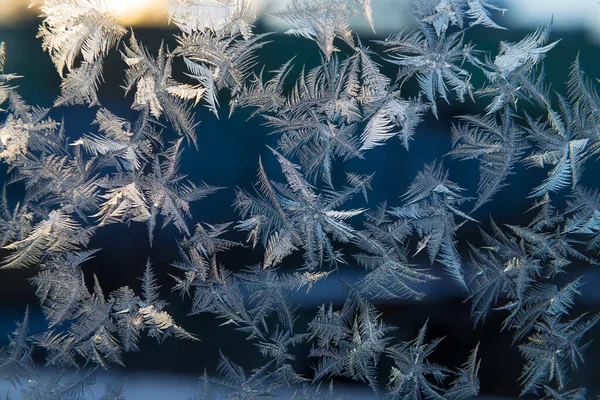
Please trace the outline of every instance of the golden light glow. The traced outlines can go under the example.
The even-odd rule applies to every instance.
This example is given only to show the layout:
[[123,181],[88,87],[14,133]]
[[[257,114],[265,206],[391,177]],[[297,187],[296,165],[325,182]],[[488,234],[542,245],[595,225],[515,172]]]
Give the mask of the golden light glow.
[[28,15],[30,12],[27,7],[30,2],[27,0],[0,0],[0,24],[5,25],[14,25],[20,22],[24,16]]
[[[167,24],[167,12],[169,0],[104,0],[105,5],[124,25],[131,26],[163,26]],[[28,17],[33,17],[40,12],[38,7],[27,8],[32,0],[0,0],[0,25],[16,25],[22,22],[23,18]]]
[[141,9],[143,9],[146,2],[146,0],[105,0],[106,5],[109,10],[117,15],[124,15],[127,13],[137,13]]
[[123,24],[131,26],[148,25],[156,26],[157,25],[165,25],[167,20],[167,9],[168,7],[167,0],[104,0],[107,7]]

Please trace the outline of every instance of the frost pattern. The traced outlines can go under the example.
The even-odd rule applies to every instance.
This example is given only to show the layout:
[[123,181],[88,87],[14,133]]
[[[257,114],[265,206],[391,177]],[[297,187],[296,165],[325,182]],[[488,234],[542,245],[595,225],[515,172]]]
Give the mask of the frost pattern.
[[[170,0],[169,21],[180,29],[174,51],[163,46],[153,55],[135,37],[116,21],[102,0],[39,0],[42,21],[38,35],[62,79],[61,92],[53,107],[83,104],[96,108],[93,130],[74,138],[66,134],[64,124],[51,118],[51,110],[26,104],[11,82],[21,76],[5,72],[6,47],[0,44],[0,101],[4,116],[0,128],[0,159],[13,173],[7,184],[24,183],[22,201],[10,205],[4,187],[0,207],[0,244],[6,252],[0,268],[32,269],[31,281],[48,326],[41,333],[29,330],[29,308],[0,353],[0,373],[24,399],[85,399],[94,383],[94,369],[123,363],[123,353],[140,350],[140,338],[197,340],[201,333],[190,332],[174,320],[160,294],[160,278],[148,259],[139,284],[105,293],[96,275],[89,277],[84,265],[100,250],[88,248],[94,233],[112,224],[146,223],[151,244],[158,225],[175,225],[181,260],[173,262],[174,290],[191,299],[191,315],[207,313],[222,321],[221,328],[241,331],[266,360],[250,373],[222,352],[215,376],[205,372],[192,398],[267,399],[292,386],[294,399],[336,398],[332,382],[326,390],[321,383],[339,376],[367,383],[377,394],[393,399],[465,399],[479,396],[481,360],[477,344],[459,369],[435,364],[430,357],[443,339],[427,339],[427,321],[412,340],[399,342],[377,305],[381,299],[421,300],[427,296],[425,283],[438,280],[437,263],[442,265],[470,304],[473,324],[483,323],[490,313],[505,313],[502,330],[509,330],[525,362],[519,382],[523,393],[555,399],[586,399],[586,388],[568,388],[569,378],[584,362],[585,338],[600,316],[570,315],[585,282],[582,275],[559,284],[553,279],[575,262],[595,263],[600,247],[600,199],[597,188],[582,187],[584,168],[600,155],[600,95],[576,58],[569,73],[566,95],[551,96],[541,68],[544,58],[560,41],[550,41],[550,25],[544,26],[517,42],[501,42],[494,58],[466,41],[472,26],[503,30],[500,14],[507,11],[484,0],[416,0],[411,14],[417,29],[393,34],[388,39],[365,43],[351,31],[350,18],[361,13],[375,32],[370,0],[295,0],[274,15],[292,27],[286,33],[314,41],[322,54],[320,64],[298,71],[293,59],[267,73],[259,58],[264,46],[277,46],[276,36],[254,32],[254,12],[244,0]],[[230,115],[245,107],[278,139],[267,155],[278,164],[274,171],[257,156],[258,179],[252,190],[238,187],[233,205],[240,219],[215,225],[193,220],[190,204],[224,188],[193,182],[178,171],[187,144],[203,150],[193,110],[201,102],[218,118],[221,107],[228,107]],[[346,171],[344,185],[337,174],[344,161],[364,158],[396,137],[407,152],[424,118],[443,116],[455,100],[485,103],[483,115],[462,115],[451,128],[451,158],[479,163],[479,184],[472,198],[437,160],[426,164],[400,198],[374,206],[367,202],[376,174]],[[547,176],[530,191],[535,214],[526,226],[481,223],[481,209],[509,184],[519,165],[545,169]],[[349,263],[365,269],[355,285],[340,281],[347,295],[343,305],[323,304],[303,327],[292,294],[333,278]],[[99,92],[104,57],[119,50],[125,69],[125,94],[133,91],[131,122],[102,106]],[[222,264],[222,252],[246,246],[262,253],[262,262],[239,270]],[[296,349],[307,343],[314,372],[306,377],[295,370]],[[464,224],[478,225],[482,243],[468,243],[465,253],[458,232]],[[46,364],[59,369],[55,376],[40,377],[32,360],[34,351],[45,355]],[[125,399],[125,382],[108,383],[103,399]],[[304,258],[296,269],[286,268],[296,254]],[[170,143],[160,125],[181,136]],[[425,253],[432,266],[424,269],[416,263]],[[419,90],[409,94],[406,83],[414,78]],[[237,231],[247,233],[246,244],[234,240]],[[481,87],[475,87],[474,73],[485,78]],[[398,71],[394,79],[383,73],[391,67]],[[228,90],[229,105],[223,104],[222,90]],[[530,102],[526,107],[517,107],[518,100]],[[566,208],[558,200],[567,195]],[[394,364],[388,372],[379,367]]]

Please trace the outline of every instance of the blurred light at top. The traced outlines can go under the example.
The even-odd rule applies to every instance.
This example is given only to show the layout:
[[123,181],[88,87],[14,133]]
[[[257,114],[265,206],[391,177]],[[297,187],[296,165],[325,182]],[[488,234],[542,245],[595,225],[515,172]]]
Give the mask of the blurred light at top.
[[[150,26],[155,26],[166,25],[167,21],[167,10],[169,0],[101,0],[106,7],[122,23],[126,25],[135,26],[145,25]],[[18,25],[23,19],[34,17],[39,14],[39,8],[36,6],[29,8],[30,0],[0,0],[0,24],[5,25]],[[38,0],[38,4],[43,1]]]
[[553,21],[553,26],[562,30],[584,30],[594,35],[596,40],[600,40],[600,2],[597,0],[505,0],[506,8],[509,9],[511,21],[518,25],[524,25],[529,28]]
[[164,25],[167,17],[168,0],[104,0],[106,6],[124,25]]
[[[540,24],[548,23],[554,15],[554,26],[560,30],[584,29],[600,40],[600,5],[598,0],[491,0],[494,4],[508,8],[508,12],[503,16],[497,16],[496,21],[501,25],[516,27],[520,26],[528,30],[533,29]],[[101,0],[125,26],[166,26],[168,20],[167,11],[170,0]],[[401,30],[407,23],[406,15],[403,11],[411,8],[411,0],[372,0],[373,15],[378,35],[386,35]],[[25,18],[31,18],[40,12],[36,7],[28,8],[29,0],[0,0],[0,25],[17,25]],[[246,0],[253,4],[257,17],[262,19],[268,28],[280,31],[287,29],[286,25],[268,13],[284,8],[290,0]],[[353,19],[353,28],[358,32],[370,30],[363,17],[357,17]]]
[[[168,15],[167,11],[170,0],[102,0],[106,6],[124,25],[133,26],[166,26],[168,22]],[[410,0],[373,0],[373,6],[378,32],[386,34],[406,25],[406,18],[402,13],[402,9],[409,7]],[[17,25],[25,18],[35,17],[40,12],[37,7],[28,8],[29,0],[0,0],[0,25]],[[277,19],[266,14],[284,8],[290,0],[246,0],[252,4],[258,18],[265,17],[265,22],[270,29],[284,30],[288,27]],[[358,31],[370,30],[364,18],[357,18],[353,22],[354,29]]]

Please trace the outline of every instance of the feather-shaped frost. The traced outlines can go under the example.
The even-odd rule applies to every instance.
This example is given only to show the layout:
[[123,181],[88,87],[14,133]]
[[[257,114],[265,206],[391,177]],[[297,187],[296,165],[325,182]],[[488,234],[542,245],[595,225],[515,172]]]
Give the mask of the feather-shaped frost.
[[182,35],[178,37],[178,45],[173,54],[183,56],[189,71],[188,76],[198,81],[203,89],[205,97],[210,109],[218,116],[217,109],[218,102],[216,98],[218,91],[225,88],[230,90],[234,97],[241,91],[256,62],[254,52],[269,42],[263,40],[268,34],[255,35],[245,40],[241,39],[237,33],[207,31],[205,32],[195,32],[188,35]]
[[465,59],[473,63],[475,52],[471,46],[463,44],[463,34],[459,32],[441,37],[436,36],[426,24],[419,24],[419,30],[407,34],[403,32],[392,36],[379,43],[385,46],[389,61],[399,66],[398,79],[403,81],[415,76],[422,93],[430,104],[432,111],[437,118],[438,112],[436,101],[437,96],[449,102],[448,94],[450,90],[454,92],[459,101],[464,102],[466,94],[473,98],[473,89],[470,82],[471,74],[461,66]]
[[569,98],[573,104],[578,121],[585,126],[589,124],[593,126],[597,125],[600,121],[600,96],[596,87],[586,76],[581,67],[579,54],[571,67],[568,84],[568,94]]
[[341,192],[334,191],[317,194],[300,171],[300,167],[292,163],[282,155],[272,150],[276,156],[287,182],[287,187],[269,181],[261,164],[259,170],[259,182],[260,186],[259,197],[255,197],[243,191],[239,191],[235,205],[244,219],[237,227],[251,232],[249,238],[260,237],[263,244],[267,249],[264,266],[273,266],[275,261],[280,261],[292,251],[292,247],[304,249],[305,267],[313,269],[326,263],[333,265],[342,262],[341,254],[335,250],[329,235],[335,240],[348,243],[355,235],[355,230],[345,220],[363,213],[364,209],[344,210],[336,210],[357,193],[363,191],[368,180],[353,188],[346,188]]
[[583,360],[583,352],[589,344],[579,344],[583,337],[599,320],[600,316],[596,315],[584,320],[585,314],[573,320],[562,323],[557,317],[544,319],[535,325],[536,332],[529,337],[528,343],[519,346],[520,351],[527,361],[520,379],[523,387],[522,394],[533,393],[538,393],[543,385],[555,382],[559,390],[563,389],[566,384],[567,370],[576,369]]
[[294,59],[292,58],[275,71],[273,77],[264,83],[263,73],[262,69],[259,75],[254,74],[250,79],[250,82],[245,84],[241,91],[230,104],[230,117],[236,109],[244,107],[254,107],[258,109],[252,115],[257,113],[272,112],[278,112],[285,104],[287,99],[284,92],[284,87],[285,81],[293,67],[292,63]]
[[404,399],[409,398],[414,399],[425,398],[439,400],[444,400],[442,389],[439,385],[450,372],[447,368],[438,365],[428,360],[428,359],[442,339],[441,337],[430,342],[425,342],[427,326],[427,321],[424,326],[420,329],[417,338],[408,342],[402,342],[387,349],[387,354],[395,362],[389,375],[388,394],[389,399]]
[[460,117],[464,124],[452,127],[452,140],[454,149],[448,154],[462,160],[477,159],[481,163],[479,168],[480,174],[478,188],[478,198],[473,211],[490,201],[497,192],[507,185],[506,181],[513,173],[514,165],[521,160],[526,145],[522,137],[524,132],[516,125],[510,112],[506,109],[501,118],[501,123],[498,125],[497,118],[490,116],[483,117],[471,116]]
[[[383,144],[383,142],[392,137],[397,136],[402,140],[404,147],[408,150],[409,144],[415,131],[416,126],[421,122],[423,113],[429,108],[418,101],[411,100],[409,101],[392,97],[376,101],[380,106],[376,108],[376,112],[369,118],[366,126],[361,136],[362,145],[360,149],[362,151],[370,149]],[[375,108],[374,104],[368,106]]]
[[[62,131],[56,129],[60,125],[48,116],[49,109],[30,106],[23,101],[19,95],[11,91],[8,95],[9,104],[8,115],[0,128],[0,159],[10,164],[18,165],[25,164],[24,161],[25,156],[30,155],[32,151],[47,151],[48,153],[57,153],[62,146]],[[50,154],[50,158],[54,155]]]
[[417,21],[423,22],[431,25],[435,30],[437,37],[443,37],[452,26],[462,29],[465,28],[467,20],[469,26],[482,25],[487,28],[505,29],[493,21],[490,14],[493,12],[502,12],[503,13],[507,10],[496,6],[484,0],[419,0],[414,2],[414,8],[413,12]]
[[465,190],[448,179],[448,172],[444,170],[442,165],[434,163],[425,165],[424,170],[419,172],[417,176],[403,197],[408,204],[390,210],[391,214],[399,218],[400,222],[408,224],[421,238],[416,254],[426,248],[431,262],[437,260],[444,265],[456,283],[467,289],[462,270],[462,262],[458,253],[454,239],[457,226],[455,217],[463,218],[467,221],[477,222],[468,215],[456,208],[468,199],[460,193]]
[[5,249],[14,250],[3,262],[2,268],[22,268],[30,266],[39,262],[44,254],[49,253],[59,254],[63,252],[67,252],[78,248],[78,246],[87,244],[92,233],[83,228],[73,219],[68,215],[58,210],[49,213],[46,219],[41,221],[35,225],[27,237],[4,246]]
[[551,109],[548,90],[544,81],[543,70],[539,71],[537,67],[545,57],[546,53],[555,47],[559,41],[547,44],[550,34],[550,24],[539,29],[519,42],[515,43],[501,42],[499,51],[493,61],[488,59],[484,62],[475,63],[485,74],[488,84],[481,89],[477,93],[485,97],[494,96],[487,108],[488,115],[500,110],[507,106],[516,109],[518,99],[535,104],[543,108]]
[[[365,253],[354,254],[357,263],[369,271],[358,283],[358,287],[361,293],[371,295],[376,298],[401,298],[422,299],[426,294],[419,291],[413,286],[438,278],[428,273],[427,269],[417,268],[408,262],[408,249],[401,244],[409,237],[411,228],[408,224],[394,223],[387,219],[376,218],[376,214],[371,213],[366,216],[369,221],[364,223],[364,230],[358,233],[354,241]],[[377,211],[380,215],[388,212],[385,205]]]
[[413,12],[417,20],[431,25],[435,30],[437,36],[440,37],[446,33],[449,27],[456,26],[463,29],[465,14],[465,2],[461,0],[422,0],[414,2],[414,8]]
[[146,138],[138,133],[133,131],[131,124],[127,121],[118,117],[106,109],[102,108],[97,112],[94,124],[98,125],[99,129],[102,134],[91,134],[85,135],[71,144],[71,146],[83,146],[91,155],[103,157],[102,164],[107,165],[115,165],[120,172],[122,167],[125,171],[132,172],[141,168],[142,160],[146,159],[150,150],[150,144]]
[[243,34],[247,40],[252,34],[251,30],[254,17],[251,6],[246,0],[170,0],[169,9],[169,21],[174,23],[183,33],[190,34],[197,31],[201,32],[207,29],[218,31],[223,29],[234,30]]
[[90,259],[96,251],[85,251],[83,252],[62,254],[46,262],[41,265],[41,270],[31,279],[31,283],[36,287],[36,293],[49,326],[51,328],[75,317],[79,307],[80,303],[89,297],[89,293],[83,281],[83,276],[81,268],[81,264]]
[[6,101],[9,96],[9,94],[13,92],[14,88],[7,83],[14,79],[22,78],[23,77],[13,73],[6,73],[4,68],[6,61],[6,46],[5,42],[0,42],[0,105]]
[[90,107],[99,105],[97,94],[99,82],[103,79],[102,74],[102,59],[98,58],[94,63],[82,62],[80,66],[71,70],[67,76],[63,80],[61,84],[61,95],[55,102],[54,106],[88,104]]
[[596,250],[600,249],[600,196],[597,190],[592,190],[576,189],[572,197],[568,202],[567,213],[569,217],[564,228],[565,233],[575,233],[582,234],[589,238],[588,245],[588,249],[592,250]]
[[127,222],[132,220],[138,222],[144,222],[151,218],[147,202],[142,192],[136,183],[133,182],[126,185],[109,189],[101,198],[105,200],[100,206],[99,212],[91,216],[98,217],[100,226],[112,223],[120,223]]
[[506,75],[525,65],[532,66],[538,63],[545,55],[548,51],[555,47],[559,40],[546,45],[544,44],[548,39],[550,32],[550,27],[546,26],[537,30],[517,43],[501,42],[498,55],[494,58],[494,63],[501,74]]
[[10,341],[7,346],[0,348],[0,373],[3,379],[10,382],[14,386],[20,385],[22,379],[26,380],[35,375],[34,364],[32,356],[33,348],[28,340],[29,334],[29,308],[27,308],[22,321],[18,323],[14,331],[9,336]]
[[132,109],[148,110],[153,117],[159,118],[164,114],[176,132],[186,137],[188,141],[197,145],[196,141],[194,116],[189,107],[183,101],[194,98],[197,104],[198,99],[204,95],[205,89],[201,87],[191,88],[177,83],[172,77],[172,69],[173,55],[166,52],[163,45],[159,50],[156,58],[153,57],[139,44],[132,31],[128,45],[124,46],[124,50],[121,55],[128,67],[126,71],[125,84],[126,94],[135,87],[136,90]]
[[292,27],[286,33],[307,38],[315,41],[328,60],[334,51],[339,51],[334,45],[334,40],[336,37],[343,40],[352,47],[355,47],[350,28],[350,18],[354,15],[355,9],[351,8],[346,0],[292,0],[285,10],[279,11],[273,14],[281,19]]
[[234,363],[230,360],[220,351],[220,359],[217,367],[217,371],[221,378],[216,381],[229,398],[250,398],[260,400],[266,400],[274,397],[273,390],[274,388],[266,382],[269,377],[268,369],[273,362],[272,361],[254,371],[251,375],[247,375],[242,367]]
[[[47,0],[43,1],[33,1],[33,4],[41,3],[40,10],[44,19],[39,29],[38,37],[42,38],[42,47],[48,52],[60,75],[63,80],[61,87],[62,93],[56,104],[85,104],[94,105],[98,103],[96,92],[98,83],[101,78],[102,60],[116,44],[126,33],[125,28],[119,24],[106,7],[103,1],[91,0]],[[75,68],[76,62],[81,59],[80,65]]]
[[186,222],[191,216],[189,203],[196,201],[216,192],[221,188],[209,186],[203,183],[198,186],[186,179],[184,175],[178,173],[182,150],[181,146],[183,137],[171,145],[173,146],[162,153],[153,156],[151,172],[142,177],[141,186],[148,201],[150,216],[148,222],[149,234],[152,242],[153,230],[158,215],[163,217],[163,228],[169,224],[173,224],[182,234],[191,235]]
[[[106,8],[103,2],[92,0],[44,0],[39,7],[44,19],[37,36],[42,38],[44,50],[48,51],[58,71],[62,77],[65,68],[70,71],[73,67],[77,58],[81,55],[84,61],[91,64],[101,57],[105,56],[108,52],[127,31],[119,24]],[[39,2],[34,0],[34,4]]]
[[478,354],[479,342],[471,352],[468,359],[458,371],[455,379],[452,383],[450,389],[446,391],[445,396],[446,397],[451,400],[468,399],[476,397],[479,393],[480,389],[480,383],[478,375],[481,361],[482,360],[477,358]]
[[585,161],[591,155],[588,150],[589,138],[582,136],[573,118],[572,110],[563,98],[559,97],[560,105],[560,113],[549,111],[549,123],[543,123],[529,119],[529,125],[530,139],[536,143],[539,149],[524,160],[530,165],[540,167],[551,164],[553,168],[548,174],[548,178],[533,190],[532,197],[542,196],[548,192],[556,192],[568,186],[575,187],[580,178]]
[[314,319],[308,324],[312,339],[316,339],[317,343],[311,350],[310,357],[318,357],[319,361],[316,368],[314,380],[319,380],[327,376],[338,375],[366,382],[377,392],[376,367],[380,357],[391,340],[387,334],[396,329],[386,325],[379,319],[374,306],[365,300],[351,287],[344,285],[348,296],[341,311],[334,312],[322,305]]

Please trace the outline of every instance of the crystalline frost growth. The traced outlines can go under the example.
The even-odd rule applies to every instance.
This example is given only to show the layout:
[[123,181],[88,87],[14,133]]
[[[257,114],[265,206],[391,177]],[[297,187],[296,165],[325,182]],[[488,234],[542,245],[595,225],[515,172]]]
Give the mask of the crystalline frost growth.
[[[101,69],[102,59],[126,33],[125,28],[119,24],[109,12],[102,0],[51,0],[42,2],[36,1],[32,4],[40,3],[40,9],[45,20],[40,27],[38,35],[43,41],[43,48],[50,54],[51,58],[63,80],[61,97],[56,104],[87,104],[94,105],[98,103],[95,91],[97,83],[101,78]],[[86,91],[81,91],[81,85],[88,86]],[[76,62],[81,56],[81,62]]]
[[[109,14],[102,0],[47,0],[40,2],[43,21],[38,34],[63,80],[56,105],[99,105],[98,91],[104,58],[117,46],[125,67],[125,92],[132,92],[132,108],[137,115],[132,121],[99,106],[89,131],[75,137],[50,116],[53,111],[30,106],[21,99],[11,81],[19,76],[4,72],[5,48],[0,46],[0,98],[5,116],[0,127],[0,159],[13,171],[12,183],[23,182],[24,199],[12,205],[4,189],[0,211],[0,238],[6,256],[1,267],[33,269],[32,282],[48,325],[43,332],[30,332],[27,313],[0,354],[0,373],[16,385],[23,399],[85,398],[93,382],[93,368],[123,363],[123,352],[141,351],[141,336],[197,340],[173,319],[159,293],[161,275],[147,260],[140,285],[126,286],[105,294],[97,277],[85,269],[98,250],[88,248],[93,235],[110,224],[146,223],[152,244],[156,224],[175,225],[181,261],[175,261],[174,290],[192,298],[190,314],[206,313],[222,321],[220,329],[236,329],[257,349],[256,369],[249,373],[223,353],[214,378],[205,373],[193,398],[270,398],[296,384],[292,399],[336,398],[331,385],[328,391],[319,386],[325,379],[343,377],[365,382],[377,393],[391,398],[468,399],[479,395],[479,344],[460,368],[443,367],[430,360],[442,339],[426,340],[427,322],[414,340],[399,342],[375,303],[382,299],[420,300],[428,294],[426,283],[439,279],[435,264],[442,264],[470,303],[473,323],[484,322],[489,312],[506,314],[501,329],[511,331],[516,350],[522,355],[521,393],[564,399],[585,399],[586,388],[570,388],[568,376],[584,362],[585,336],[599,320],[597,315],[570,316],[585,279],[579,276],[555,282],[574,262],[594,263],[599,246],[598,188],[583,188],[585,167],[600,155],[600,96],[576,59],[571,68],[566,96],[551,97],[541,69],[544,58],[560,42],[551,40],[549,24],[516,42],[502,42],[494,58],[466,42],[471,27],[505,29],[495,20],[504,9],[484,0],[417,0],[412,10],[416,31],[396,33],[383,41],[365,42],[351,31],[349,18],[361,13],[375,30],[370,0],[293,0],[275,15],[292,27],[287,33],[314,41],[323,55],[316,66],[298,71],[291,59],[270,73],[256,54],[277,37],[253,33],[254,12],[244,0],[171,0],[168,19],[180,29],[173,52],[163,45],[153,55],[131,33],[127,42],[119,43],[128,32]],[[209,224],[193,220],[190,204],[222,188],[189,181],[179,168],[186,144],[203,151],[202,135],[192,109],[202,102],[218,117],[221,91],[229,91],[229,114],[249,106],[277,139],[265,158],[258,158],[258,180],[254,191],[239,187],[234,204],[240,220]],[[477,160],[480,174],[475,200],[438,162],[427,163],[400,199],[373,207],[366,196],[379,177],[371,172],[339,171],[343,161],[364,159],[397,136],[407,152],[422,119],[440,116],[439,98],[453,106],[452,92],[459,101],[487,99],[485,115],[464,115],[451,127],[451,156],[461,161]],[[547,169],[547,177],[530,190],[535,214],[525,226],[478,222],[481,211],[509,182],[519,163]],[[347,295],[342,308],[323,304],[308,324],[301,324],[293,294],[338,276],[352,262],[365,270],[354,285],[341,281]],[[243,246],[230,238],[232,228],[248,233],[249,251],[263,250],[261,263],[243,268],[222,264],[224,251]],[[48,365],[81,369],[41,379],[30,362],[34,350],[45,354]],[[462,252],[461,226],[479,224],[481,243],[466,243],[469,255]],[[301,375],[294,360],[306,343],[314,372]],[[108,384],[103,399],[124,399],[124,383]],[[295,271],[285,271],[295,252],[305,260]],[[421,268],[412,261],[426,252],[432,268]],[[278,162],[279,171],[266,171],[266,157]],[[414,77],[420,90],[409,94],[406,82]],[[395,79],[385,75],[390,65],[398,67]],[[481,87],[475,87],[477,73],[486,81]],[[529,101],[526,113],[517,100]],[[280,183],[269,178],[281,172]],[[568,196],[564,211],[559,199]],[[170,130],[181,136],[172,141]]]

